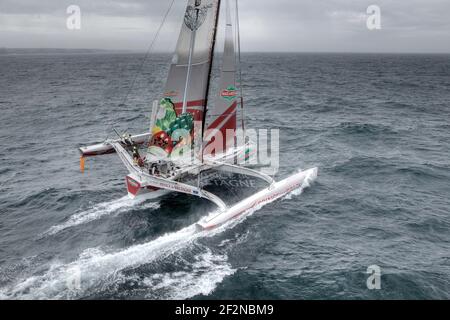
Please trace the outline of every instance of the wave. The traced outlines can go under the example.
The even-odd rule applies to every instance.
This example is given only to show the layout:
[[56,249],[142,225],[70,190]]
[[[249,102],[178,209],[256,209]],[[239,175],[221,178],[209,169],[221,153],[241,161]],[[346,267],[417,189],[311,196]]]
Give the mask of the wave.
[[[76,261],[67,264],[55,263],[42,275],[34,275],[11,286],[0,290],[0,297],[4,299],[65,299],[82,298],[86,295],[92,294],[93,288],[107,286],[106,282],[116,282],[119,276],[123,276],[123,271],[128,271],[146,265],[160,261],[176,253],[199,244],[195,241],[201,238],[212,237],[232,228],[241,223],[265,205],[261,205],[249,210],[239,217],[226,223],[211,231],[196,231],[195,223],[176,232],[166,234],[154,240],[118,251],[108,253],[98,248],[93,248],[85,250]],[[226,276],[231,275],[234,271],[227,261],[227,256],[222,254],[215,254],[207,247],[200,245],[202,252],[195,256],[192,270],[181,272],[155,274],[142,280],[142,284],[147,285],[148,290],[155,290],[154,286],[161,289],[166,289],[164,295],[157,298],[178,299],[186,299],[201,294],[210,294]],[[282,200],[289,199],[293,196],[301,194],[304,188],[308,187],[315,178],[315,172],[311,173],[300,187],[283,197]],[[213,217],[218,212],[211,212],[208,216]],[[124,199],[119,199],[117,204],[123,203]],[[105,206],[111,209],[111,204]]]
[[336,128],[340,131],[346,134],[350,135],[354,134],[367,135],[394,135],[398,133],[391,127],[385,125],[368,123],[345,122],[341,122]]
[[[0,175],[2,175],[8,173],[12,171],[10,168],[6,167],[7,168],[1,168],[0,171]],[[4,181],[0,182],[0,183],[4,183],[2,182]]]
[[348,175],[360,176],[364,175],[367,176],[377,174],[377,175],[383,172],[391,172],[396,171],[397,165],[394,161],[384,157],[364,156],[353,156],[346,159],[342,159],[338,162],[332,166],[332,170],[337,173],[345,173]]
[[[108,202],[101,203],[86,211],[81,212],[73,215],[65,222],[61,224],[53,226],[43,233],[44,236],[54,235],[68,228],[73,227],[99,219],[107,215],[114,213],[120,213],[127,210],[131,207],[138,205],[142,203],[147,199],[141,198],[131,199],[127,196],[122,197],[122,198]],[[156,202],[152,202],[145,205],[145,208],[158,209],[160,204]]]
[[[418,165],[411,165],[403,166],[397,169],[397,172],[401,174],[406,174],[418,177],[419,178],[429,178],[447,180],[449,179],[448,168],[444,166],[441,166],[429,164],[422,164]],[[433,182],[436,183],[436,181]]]

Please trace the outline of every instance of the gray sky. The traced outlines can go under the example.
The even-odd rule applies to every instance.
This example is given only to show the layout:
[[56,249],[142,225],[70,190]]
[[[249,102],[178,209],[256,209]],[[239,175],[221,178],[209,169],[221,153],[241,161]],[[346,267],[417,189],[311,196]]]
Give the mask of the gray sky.
[[[450,53],[450,0],[240,0],[242,46],[244,51],[321,51],[344,52],[441,52]],[[0,47],[31,48],[37,47],[52,48],[88,48],[145,50],[151,41],[171,0],[0,0]],[[157,43],[157,48],[161,51],[171,51],[176,41],[185,7],[186,0],[175,0],[175,5]],[[80,6],[82,13],[81,30],[71,31],[66,28],[67,7],[72,4]],[[367,15],[366,8],[373,3],[381,8],[381,30],[369,31],[366,26]]]

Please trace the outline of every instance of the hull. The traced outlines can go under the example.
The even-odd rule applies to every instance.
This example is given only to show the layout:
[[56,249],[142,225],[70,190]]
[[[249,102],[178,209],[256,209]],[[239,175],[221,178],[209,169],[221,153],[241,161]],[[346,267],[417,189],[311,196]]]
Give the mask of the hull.
[[264,189],[256,194],[245,199],[223,212],[218,213],[216,216],[201,222],[196,225],[199,230],[211,230],[221,225],[230,220],[238,217],[252,209],[261,207],[282,197],[296,189],[300,188],[307,178],[316,178],[318,169],[316,167],[293,175],[281,181],[274,183],[271,187]]
[[129,198],[134,199],[137,197],[141,198],[152,199],[158,198],[167,194],[171,192],[168,190],[161,189],[150,187],[143,187],[136,177],[132,175],[128,175],[126,178],[126,184]]
[[[111,143],[101,143],[93,145],[84,147],[80,147],[79,150],[82,157],[90,157],[108,154],[114,153],[116,152],[114,148],[112,147]],[[143,133],[145,134],[141,134],[133,136],[131,138],[135,143],[140,144],[144,144],[150,137],[150,133]],[[120,140],[116,140],[117,143]]]

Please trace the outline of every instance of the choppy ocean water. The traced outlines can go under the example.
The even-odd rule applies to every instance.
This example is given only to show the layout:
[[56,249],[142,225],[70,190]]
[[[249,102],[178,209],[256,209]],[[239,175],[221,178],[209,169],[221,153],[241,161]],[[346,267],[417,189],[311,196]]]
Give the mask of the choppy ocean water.
[[[270,54],[245,54],[243,67],[249,128],[281,128],[281,166],[278,179],[301,168],[319,167],[319,176],[311,185],[209,234],[194,234],[191,225],[214,209],[210,203],[182,195],[171,195],[158,200],[134,202],[127,199],[124,184],[125,169],[114,155],[87,160],[86,173],[80,174],[77,146],[111,137],[111,124],[122,130],[141,133],[148,125],[151,101],[158,98],[166,75],[169,56],[153,56],[140,71],[141,54],[99,54],[23,55],[1,55],[0,63],[0,298],[40,298],[207,299],[317,299],[450,298],[450,55]],[[381,290],[368,290],[366,270],[371,264],[381,267]],[[211,188],[230,200],[236,194],[213,183]],[[136,74],[137,79],[127,102],[122,102]]]

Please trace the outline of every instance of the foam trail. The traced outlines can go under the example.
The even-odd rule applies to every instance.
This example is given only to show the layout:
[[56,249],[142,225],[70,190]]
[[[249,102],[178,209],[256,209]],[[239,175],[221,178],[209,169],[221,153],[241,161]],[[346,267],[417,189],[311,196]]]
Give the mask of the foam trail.
[[[55,264],[43,275],[30,277],[19,283],[6,292],[3,289],[3,295],[7,295],[9,298],[32,299],[59,299],[75,297],[86,289],[93,287],[101,280],[122,270],[139,266],[153,261],[158,258],[162,258],[166,255],[180,250],[183,245],[186,246],[189,242],[196,234],[194,226],[190,226],[179,231],[162,236],[155,240],[142,244],[133,246],[121,251],[110,253],[106,253],[96,248],[85,250],[80,256],[78,260],[68,264]],[[70,290],[70,285],[79,274],[79,286],[71,286],[75,290]]]
[[[282,198],[287,200],[292,199],[293,196],[297,196],[301,195],[304,190],[305,189],[309,187],[310,187],[311,183],[317,178],[317,170],[314,170],[306,177],[301,186],[301,187],[292,191]],[[300,169],[299,172],[301,171]]]
[[[124,211],[132,207],[142,203],[147,199],[143,198],[130,199],[127,195],[122,198],[108,202],[101,203],[96,205],[92,208],[88,210],[72,215],[67,221],[61,224],[53,226],[46,231],[43,235],[53,235],[58,233],[66,229],[96,220],[104,216],[114,213],[119,213]],[[156,209],[160,207],[158,203],[151,203],[144,207]]]
[[205,248],[205,252],[195,256],[194,260],[191,264],[192,270],[188,271],[183,271],[153,274],[151,277],[147,277],[140,283],[152,291],[145,298],[153,298],[156,291],[158,299],[165,299],[184,300],[201,294],[206,295],[210,294],[225,277],[232,275],[235,271],[227,261],[228,259],[227,255],[222,255],[214,254],[209,248]]
[[[97,248],[85,250],[76,261],[66,264],[53,264],[44,275],[32,276],[8,288],[0,289],[0,297],[7,299],[62,299],[83,297],[83,292],[90,293],[89,289],[118,274],[124,270],[138,267],[166,257],[188,247],[197,239],[203,237],[212,237],[229,229],[240,223],[270,201],[257,207],[251,209],[236,219],[231,220],[215,229],[208,231],[197,232],[194,224],[178,231],[164,235],[156,239],[146,243],[132,246],[126,249],[116,252],[106,253]],[[204,272],[200,277],[191,275],[182,277],[171,274],[165,275],[166,279],[163,279],[161,286],[176,286],[168,298],[188,298],[201,293],[209,294],[225,276],[234,272],[225,260],[218,264],[210,262],[222,258],[209,256],[207,247],[206,257],[200,258],[201,262],[194,273]],[[301,187],[283,198],[288,199],[294,195],[301,193],[304,188],[308,186],[315,177],[315,171],[307,177]],[[200,285],[190,290],[186,289],[191,282],[200,281]],[[74,285],[74,278],[79,280],[79,286]],[[152,279],[147,279],[148,283],[152,285]],[[217,212],[211,212],[211,218]]]

